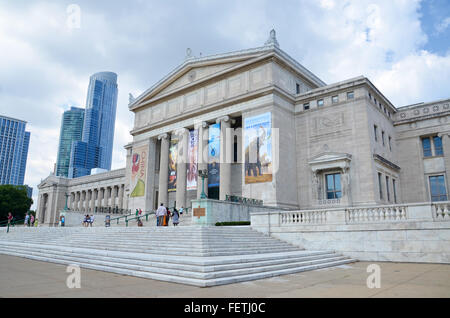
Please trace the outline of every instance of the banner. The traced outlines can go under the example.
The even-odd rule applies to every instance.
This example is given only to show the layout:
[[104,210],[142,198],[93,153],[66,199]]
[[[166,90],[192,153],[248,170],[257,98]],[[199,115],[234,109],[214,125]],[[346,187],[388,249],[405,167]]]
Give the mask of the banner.
[[133,148],[132,160],[131,169],[131,179],[130,188],[133,189],[129,197],[140,197],[145,195],[145,186],[147,170],[147,150],[148,146],[143,146],[135,149]]
[[188,158],[187,179],[186,186],[188,190],[197,190],[197,180],[198,174],[197,170],[198,154],[198,143],[199,141],[198,130],[193,130],[189,132]]
[[168,192],[171,192],[176,191],[177,172],[177,168],[178,146],[178,139],[172,139],[170,140],[169,149],[169,165],[168,170],[169,168],[168,177]]
[[220,123],[209,125],[208,155],[208,187],[218,187],[220,180]]
[[267,112],[253,117],[245,118],[244,122],[245,154],[245,183],[248,184],[252,183],[271,182],[272,178],[272,134],[271,113]]

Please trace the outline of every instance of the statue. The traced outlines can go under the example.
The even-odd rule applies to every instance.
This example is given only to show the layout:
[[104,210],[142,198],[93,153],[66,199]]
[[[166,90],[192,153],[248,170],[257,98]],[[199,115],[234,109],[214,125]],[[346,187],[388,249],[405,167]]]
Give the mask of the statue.
[[276,32],[273,28],[270,32],[270,34],[269,38],[265,43],[266,47],[268,45],[275,45],[273,46],[279,47],[279,44],[276,38]]

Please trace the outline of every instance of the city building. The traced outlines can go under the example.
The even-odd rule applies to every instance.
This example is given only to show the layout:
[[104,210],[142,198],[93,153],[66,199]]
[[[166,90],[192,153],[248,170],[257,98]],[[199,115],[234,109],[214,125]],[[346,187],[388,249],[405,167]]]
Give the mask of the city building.
[[[448,194],[450,166],[450,99],[441,100],[400,107],[394,105],[366,77],[362,76],[330,84],[324,82],[281,49],[273,31],[263,47],[195,58],[188,53],[184,62],[135,99],[130,100],[129,109],[134,114],[133,141],[125,146],[127,153],[126,168],[91,176],[102,180],[101,184],[90,179],[83,183],[50,176],[40,184],[38,209],[41,224],[55,224],[64,202],[64,193],[69,194],[69,206],[78,211],[94,211],[105,204],[104,193],[113,193],[106,206],[135,210],[152,211],[160,205],[197,208],[191,204],[199,199],[202,191],[202,180],[198,172],[206,170],[205,191],[209,198],[224,202],[238,198],[262,202],[263,206],[279,209],[251,222],[253,227],[268,229],[269,235],[279,228],[277,236],[309,248],[338,250],[360,259],[401,261],[405,260],[449,262],[449,254],[436,239],[432,249],[425,241],[450,233]],[[373,242],[360,239],[371,234]],[[406,237],[415,237],[415,242],[406,242]],[[343,240],[354,241],[341,245]],[[400,242],[393,243],[389,236]]]
[[0,184],[23,185],[24,181],[30,136],[30,132],[25,131],[26,127],[26,121],[12,118],[0,115]]
[[83,131],[81,141],[77,141],[73,143],[71,151],[69,167],[69,178],[76,178],[90,174],[93,168],[111,169],[115,122],[117,103],[117,95],[118,91],[117,84],[117,75],[112,72],[100,72],[91,76],[87,96],[83,127]]
[[63,113],[60,131],[60,136],[58,150],[56,169],[56,176],[69,177],[69,168],[71,151],[73,142],[81,141],[82,137],[85,110],[81,108],[73,107]]

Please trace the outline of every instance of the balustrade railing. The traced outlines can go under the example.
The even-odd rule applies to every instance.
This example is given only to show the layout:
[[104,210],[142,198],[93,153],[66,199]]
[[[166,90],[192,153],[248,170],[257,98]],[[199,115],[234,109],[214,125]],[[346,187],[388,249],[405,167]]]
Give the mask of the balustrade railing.
[[280,212],[280,225],[291,224],[322,224],[326,223],[327,219],[327,210],[319,210],[317,211],[314,210],[310,211],[298,211]]
[[407,205],[391,205],[389,206],[363,207],[346,208],[346,222],[349,223],[380,222],[387,221],[391,222],[394,221],[403,221],[407,220]]
[[450,220],[450,201],[444,201],[442,202],[433,202],[433,210],[432,208],[433,214],[433,218],[436,220]]

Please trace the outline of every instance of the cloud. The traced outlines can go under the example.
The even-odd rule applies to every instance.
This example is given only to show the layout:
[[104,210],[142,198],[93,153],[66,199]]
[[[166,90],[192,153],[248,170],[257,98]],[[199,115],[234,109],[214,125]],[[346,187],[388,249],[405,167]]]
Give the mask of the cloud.
[[[117,72],[119,88],[112,169],[125,167],[125,154],[124,145],[132,140],[129,133],[133,125],[133,114],[128,111],[128,92],[137,96],[183,62],[187,46],[193,49],[194,55],[206,55],[262,46],[267,39],[271,29],[275,27],[281,48],[328,84],[361,75],[367,76],[396,106],[448,97],[448,88],[444,85],[450,81],[449,55],[439,55],[423,50],[430,38],[422,29],[420,21],[421,0],[310,1],[306,0],[276,2],[264,0],[231,1],[148,1],[136,0],[125,3],[102,0],[94,1],[79,0],[80,16],[80,28],[68,28],[68,1],[20,1],[0,2],[0,105],[2,114],[28,121],[28,129],[32,132],[25,182],[34,187],[35,203],[37,192],[36,185],[52,171],[56,156],[62,112],[72,106],[84,107],[90,75],[100,71]],[[449,23],[447,18],[436,25],[436,30],[445,34]]]

